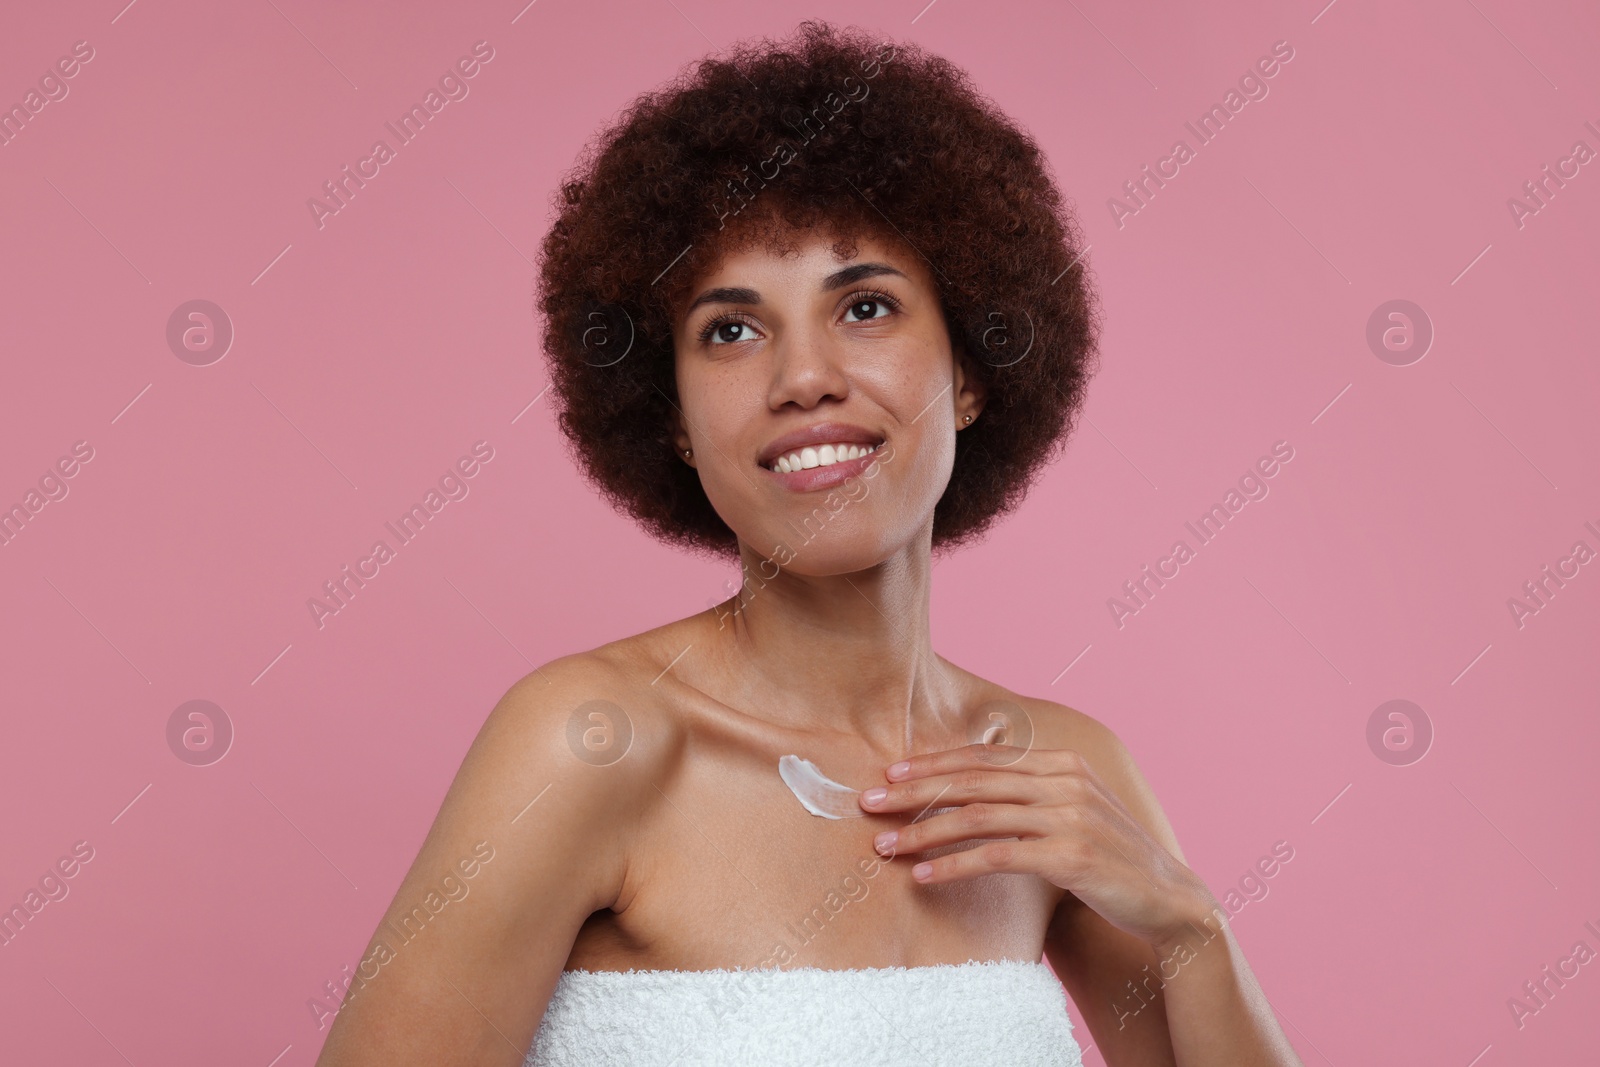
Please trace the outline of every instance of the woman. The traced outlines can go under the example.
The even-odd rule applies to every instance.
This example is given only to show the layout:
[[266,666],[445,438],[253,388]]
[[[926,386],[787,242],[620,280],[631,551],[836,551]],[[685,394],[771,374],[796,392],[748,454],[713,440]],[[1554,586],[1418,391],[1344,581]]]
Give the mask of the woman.
[[1187,866],[1166,818],[1124,746],[1094,718],[977,677],[935,653],[928,633],[932,554],[971,540],[1021,499],[1032,477],[1068,437],[1096,356],[1096,315],[1076,225],[1034,145],[942,59],[819,24],[806,24],[792,41],[749,45],[636,102],[565,183],[541,268],[541,302],[560,422],[576,460],[607,497],[665,541],[739,561],[743,579],[734,595],[705,612],[543,666],[511,688],[487,719],[354,978],[319,1064],[520,1064],[1081,1063],[1063,985],[1107,1064],[1298,1064],[1204,883]]

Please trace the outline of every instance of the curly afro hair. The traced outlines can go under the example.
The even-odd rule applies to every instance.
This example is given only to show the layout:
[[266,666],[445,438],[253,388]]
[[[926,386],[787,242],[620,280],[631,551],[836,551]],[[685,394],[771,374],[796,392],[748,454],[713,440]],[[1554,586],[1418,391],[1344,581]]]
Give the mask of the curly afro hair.
[[673,325],[693,279],[716,262],[736,230],[759,216],[796,229],[824,225],[841,234],[869,232],[906,244],[929,263],[952,340],[987,389],[984,415],[958,435],[952,476],[933,514],[933,546],[946,549],[969,541],[1021,501],[1036,473],[1066,445],[1098,359],[1099,310],[1082,257],[1082,235],[1070,204],[1057,192],[1039,146],[974,89],[965,73],[941,57],[818,22],[804,22],[788,41],[751,41],[689,67],[673,84],[641,96],[591,144],[558,190],[556,221],[543,242],[537,293],[559,422],[570,452],[605,498],[667,542],[716,556],[738,555],[737,538],[712,507],[693,468],[679,461],[669,432],[676,398]]

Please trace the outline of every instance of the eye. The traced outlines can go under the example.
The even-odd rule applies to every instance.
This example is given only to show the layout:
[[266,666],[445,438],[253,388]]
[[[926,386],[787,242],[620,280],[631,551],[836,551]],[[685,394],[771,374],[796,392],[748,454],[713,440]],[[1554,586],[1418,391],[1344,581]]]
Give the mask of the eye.
[[714,345],[732,344],[753,339],[756,333],[755,327],[735,315],[725,315],[713,319],[705,324],[699,331],[699,340],[703,343]]
[[871,320],[886,317],[898,308],[898,302],[886,294],[877,292],[865,292],[854,295],[847,306],[845,321],[855,322]]

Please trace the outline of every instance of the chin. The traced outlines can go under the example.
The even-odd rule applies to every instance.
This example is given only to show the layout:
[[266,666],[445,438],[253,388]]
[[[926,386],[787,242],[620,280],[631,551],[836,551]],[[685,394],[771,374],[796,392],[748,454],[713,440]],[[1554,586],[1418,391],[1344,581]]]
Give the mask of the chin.
[[891,558],[910,541],[911,531],[888,531],[876,526],[864,516],[857,516],[855,523],[835,522],[820,530],[805,526],[797,520],[793,525],[781,524],[762,541],[772,547],[766,555],[788,573],[800,576],[823,577],[854,573],[874,567]]

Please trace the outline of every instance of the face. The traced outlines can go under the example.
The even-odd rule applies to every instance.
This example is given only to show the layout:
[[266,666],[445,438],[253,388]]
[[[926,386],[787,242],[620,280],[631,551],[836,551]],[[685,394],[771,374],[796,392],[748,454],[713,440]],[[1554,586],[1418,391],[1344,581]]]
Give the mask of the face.
[[979,416],[984,395],[965,358],[953,349],[932,276],[919,255],[893,240],[861,234],[842,258],[834,234],[814,231],[790,236],[791,251],[773,252],[763,241],[731,252],[692,285],[675,327],[676,378],[681,408],[673,426],[679,460],[695,467],[711,503],[746,548],[796,574],[827,575],[863,570],[930,538],[933,511],[953,471],[956,432]]

